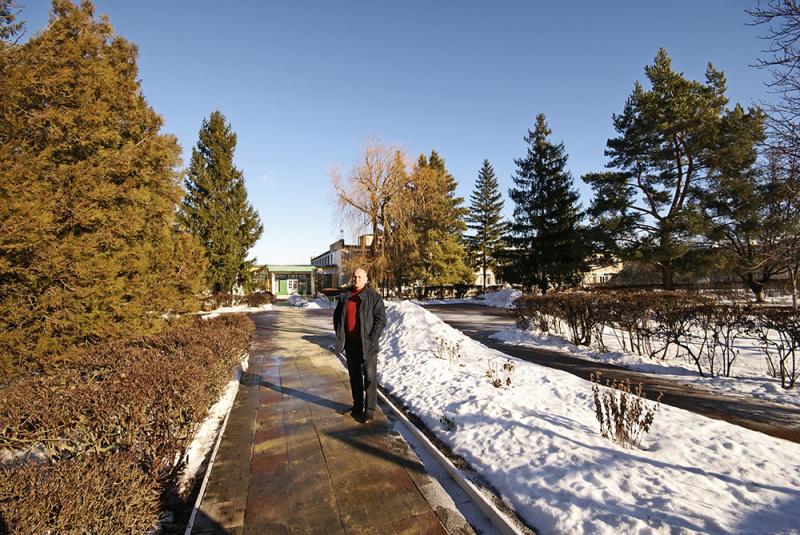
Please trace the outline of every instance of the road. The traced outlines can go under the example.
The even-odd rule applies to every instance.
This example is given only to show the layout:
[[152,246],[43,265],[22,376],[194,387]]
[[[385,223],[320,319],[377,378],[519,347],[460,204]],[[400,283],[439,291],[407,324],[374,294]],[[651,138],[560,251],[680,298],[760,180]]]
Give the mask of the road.
[[492,334],[514,324],[515,318],[511,311],[472,305],[430,305],[425,307],[447,323],[465,334],[489,347],[530,362],[565,371],[587,380],[593,372],[600,371],[606,379],[621,380],[629,379],[632,384],[642,383],[648,398],[654,399],[659,392],[663,393],[663,403],[738,425],[784,439],[800,443],[800,408],[791,405],[774,403],[758,400],[748,396],[736,396],[717,393],[701,387],[690,386],[655,375],[631,371],[621,367],[580,358],[568,353],[503,344],[488,337]]

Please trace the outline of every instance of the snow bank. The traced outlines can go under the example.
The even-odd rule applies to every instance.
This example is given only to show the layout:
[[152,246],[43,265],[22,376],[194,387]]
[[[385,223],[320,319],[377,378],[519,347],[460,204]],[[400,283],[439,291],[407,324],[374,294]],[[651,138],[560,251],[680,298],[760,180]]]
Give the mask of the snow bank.
[[[489,481],[512,507],[541,533],[797,533],[797,511],[800,506],[800,445],[663,405],[655,418],[652,432],[643,439],[643,450],[626,450],[600,437],[589,383],[567,373],[510,358],[464,336],[421,307],[409,302],[389,303],[378,368],[381,384]],[[490,361],[502,366],[509,359],[515,363],[511,387],[494,388],[485,375]],[[461,358],[454,362],[434,357],[438,337],[452,344],[461,343]],[[448,432],[439,419],[444,412],[452,417],[456,427]]]
[[496,308],[513,308],[515,300],[522,296],[522,291],[510,288],[506,288],[495,292],[490,292],[471,298],[438,300],[434,299],[428,300],[411,300],[412,303],[424,305],[472,304]]
[[208,414],[196,432],[191,443],[187,449],[183,459],[186,464],[179,480],[180,493],[185,492],[196,476],[199,469],[215,442],[221,425],[230,409],[237,393],[242,374],[247,371],[249,362],[247,355],[233,370],[233,376],[217,401],[209,410]]
[[217,317],[223,314],[244,313],[254,313],[268,311],[272,310],[272,304],[265,304],[257,307],[251,307],[247,305],[238,305],[226,307],[221,307],[208,312],[200,312],[199,315],[204,319],[208,319]]
[[328,309],[335,308],[336,303],[330,300],[324,295],[318,297],[312,301],[309,301],[299,295],[295,294],[289,297],[288,302],[291,306],[301,307],[311,309]]
[[516,289],[508,288],[495,292],[490,292],[474,298],[470,301],[476,304],[481,304],[485,306],[496,308],[513,308],[515,300],[522,296],[522,292]]

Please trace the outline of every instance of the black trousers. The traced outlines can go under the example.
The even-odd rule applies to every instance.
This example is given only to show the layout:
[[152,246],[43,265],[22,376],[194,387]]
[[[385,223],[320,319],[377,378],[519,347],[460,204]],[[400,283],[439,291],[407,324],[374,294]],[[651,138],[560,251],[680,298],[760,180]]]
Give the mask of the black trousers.
[[[377,404],[377,385],[376,380],[377,358],[374,357],[365,359],[363,352],[363,348],[360,340],[353,341],[347,340],[345,344],[345,353],[353,400],[354,407],[370,411],[374,411]],[[365,392],[366,394],[366,404],[365,401]]]

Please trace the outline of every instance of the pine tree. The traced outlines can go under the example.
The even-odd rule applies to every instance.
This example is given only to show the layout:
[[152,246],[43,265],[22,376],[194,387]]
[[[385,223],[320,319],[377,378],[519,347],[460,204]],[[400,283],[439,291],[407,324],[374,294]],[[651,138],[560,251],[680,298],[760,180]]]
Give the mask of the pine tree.
[[705,83],[685,79],[683,75],[672,70],[671,61],[665,50],[660,49],[653,64],[644,69],[652,86],[649,91],[637,82],[621,114],[612,118],[618,136],[608,140],[606,154],[611,158],[607,166],[615,172],[586,174],[582,179],[593,186],[595,194],[589,213],[599,222],[610,222],[607,241],[616,244],[621,257],[650,263],[660,268],[664,289],[673,289],[675,271],[690,259],[697,237],[704,232],[698,197],[721,155],[733,147],[741,148],[759,137],[754,132],[761,121],[759,110],[727,110],[726,85],[724,74],[708,64]]
[[199,141],[193,150],[185,182],[187,193],[182,204],[180,218],[185,227],[205,246],[208,265],[206,280],[208,287],[215,296],[231,293],[235,284],[246,281],[253,261],[247,259],[247,254],[262,234],[263,228],[257,212],[248,201],[243,174],[232,162],[237,138],[221,112],[215,111],[203,123],[199,133]]
[[19,36],[23,33],[25,24],[23,21],[17,21],[16,18],[19,11],[18,5],[12,0],[0,0],[0,47],[4,45],[3,41],[11,41],[11,39]]
[[470,197],[471,202],[470,211],[466,217],[468,226],[475,234],[467,237],[468,247],[473,256],[475,264],[481,269],[484,291],[486,287],[486,271],[496,267],[498,253],[501,248],[508,225],[503,219],[501,213],[503,202],[498,183],[491,165],[488,160],[484,160],[473,192]]
[[193,261],[199,243],[174,231],[175,210],[180,200],[179,174],[180,149],[174,137],[160,133],[162,121],[144,99],[137,76],[136,46],[115,35],[107,20],[95,20],[90,1],[77,6],[67,0],[55,0],[49,27],[22,45],[4,45],[0,54],[0,224],[0,356],[13,356],[15,366],[43,366],[72,346],[133,334],[152,332],[162,327],[164,313],[186,311],[197,304],[186,299],[201,278],[202,264]]
[[410,181],[413,192],[410,196],[413,201],[413,222],[417,252],[413,278],[427,286],[449,285],[468,282],[472,277],[472,272],[465,262],[466,255],[462,236],[467,227],[464,221],[467,209],[462,206],[463,198],[454,196],[457,185],[454,177],[447,171],[444,161],[434,149],[428,158],[421,154],[411,174]]
[[533,132],[529,130],[524,139],[529,144],[526,157],[515,160],[517,170],[513,178],[516,188],[510,189],[509,195],[515,204],[513,221],[511,225],[511,243],[513,247],[511,274],[528,287],[537,287],[545,294],[550,287],[556,288],[578,284],[581,272],[586,270],[586,249],[583,229],[580,224],[582,215],[579,206],[579,195],[574,189],[571,174],[565,169],[567,158],[563,143],[553,144],[548,139],[551,133],[543,114],[538,114]]

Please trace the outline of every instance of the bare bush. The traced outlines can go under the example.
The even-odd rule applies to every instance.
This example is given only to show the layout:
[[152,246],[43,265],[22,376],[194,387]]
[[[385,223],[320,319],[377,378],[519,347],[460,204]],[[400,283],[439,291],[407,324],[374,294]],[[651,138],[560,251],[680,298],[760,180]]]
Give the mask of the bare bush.
[[601,384],[601,372],[596,372],[591,375],[593,398],[595,406],[595,414],[600,426],[602,436],[626,448],[640,448],[643,435],[650,431],[662,397],[661,392],[653,405],[647,402],[641,383],[632,390],[629,380],[621,381],[612,381],[606,380],[604,388]]
[[503,386],[511,386],[512,382],[512,375],[515,369],[515,365],[511,360],[507,360],[501,367],[496,360],[489,360],[488,364],[488,368],[485,375],[493,386],[499,388]]
[[769,374],[774,377],[780,377],[782,387],[787,389],[795,387],[800,373],[798,358],[800,354],[800,312],[788,309],[774,309],[764,308],[754,313],[750,329],[760,343],[764,351]]

